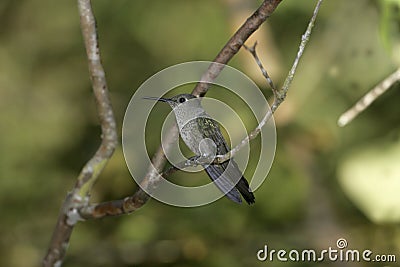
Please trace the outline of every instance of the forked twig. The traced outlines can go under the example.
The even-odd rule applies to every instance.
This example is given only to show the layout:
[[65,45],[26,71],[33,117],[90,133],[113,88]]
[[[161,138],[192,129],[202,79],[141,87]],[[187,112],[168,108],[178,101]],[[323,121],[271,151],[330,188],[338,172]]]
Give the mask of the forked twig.
[[261,24],[265,22],[267,18],[271,15],[282,0],[264,0],[260,6],[242,25],[234,34],[221,50],[210,65],[207,70],[202,76],[199,83],[197,83],[195,88],[193,89],[192,94],[196,96],[204,96],[214,80],[220,74],[224,67],[230,60],[239,50],[250,36],[259,28]]
[[266,69],[263,66],[256,52],[257,40],[252,47],[248,47],[247,45],[243,45],[244,48],[251,53],[260,69],[263,75],[266,79],[272,90],[274,95],[276,95],[276,88]]
[[284,84],[280,90],[276,89],[268,73],[262,65],[257,55],[255,50],[256,44],[253,45],[253,47],[247,49],[253,56],[265,78],[266,78],[273,92],[274,96],[274,100],[272,105],[258,125],[255,129],[251,132],[236,146],[227,153],[223,155],[218,155],[216,162],[221,163],[228,160],[241,150],[245,146],[252,140],[255,139],[262,129],[272,116],[281,103],[285,100],[287,93],[292,82],[299,62],[301,58],[311,35],[315,22],[317,16],[321,5],[323,0],[318,0],[317,4],[315,8],[311,19],[308,25],[306,32],[303,34],[297,55],[292,66],[284,83]]

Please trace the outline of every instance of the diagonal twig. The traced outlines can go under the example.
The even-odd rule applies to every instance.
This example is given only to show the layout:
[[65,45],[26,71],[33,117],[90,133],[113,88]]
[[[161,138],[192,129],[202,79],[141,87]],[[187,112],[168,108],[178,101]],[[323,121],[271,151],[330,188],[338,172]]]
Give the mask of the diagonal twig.
[[377,85],[360,99],[357,103],[348,110],[342,114],[338,120],[338,125],[342,127],[348,124],[356,117],[372,104],[373,102],[389,89],[392,85],[400,80],[400,68],[394,72]]

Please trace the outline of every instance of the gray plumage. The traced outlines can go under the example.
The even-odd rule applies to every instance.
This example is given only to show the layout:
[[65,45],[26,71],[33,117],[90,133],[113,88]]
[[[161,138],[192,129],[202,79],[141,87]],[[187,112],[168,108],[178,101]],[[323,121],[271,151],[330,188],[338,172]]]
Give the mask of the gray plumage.
[[[218,123],[207,114],[201,105],[200,99],[190,94],[181,94],[170,98],[160,98],[146,97],[146,99],[152,99],[168,103],[173,109],[179,129],[180,135],[185,143],[196,155],[212,157],[218,155],[223,155],[230,151],[222,134]],[[251,190],[247,181],[243,176],[236,162],[232,159],[220,164],[205,165],[205,170],[214,183],[228,198],[237,203],[242,203],[240,195],[244,198],[247,203],[251,204],[255,202],[255,197]]]

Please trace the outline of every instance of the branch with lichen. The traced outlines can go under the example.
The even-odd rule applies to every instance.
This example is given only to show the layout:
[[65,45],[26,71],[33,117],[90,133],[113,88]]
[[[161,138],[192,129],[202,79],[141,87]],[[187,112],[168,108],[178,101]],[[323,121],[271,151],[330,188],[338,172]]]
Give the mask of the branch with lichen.
[[93,91],[95,97],[98,116],[100,121],[102,142],[94,155],[85,165],[81,171],[73,188],[67,195],[62,205],[56,225],[51,240],[48,251],[43,261],[43,266],[60,266],[66,253],[70,237],[75,225],[79,220],[83,220],[78,211],[83,207],[87,206],[89,202],[89,194],[94,184],[113,153],[118,142],[117,137],[116,124],[110,99],[104,70],[102,66],[101,61],[95,19],[92,10],[90,0],[78,0],[78,4],[80,19],[80,23],[87,54],[89,70]]

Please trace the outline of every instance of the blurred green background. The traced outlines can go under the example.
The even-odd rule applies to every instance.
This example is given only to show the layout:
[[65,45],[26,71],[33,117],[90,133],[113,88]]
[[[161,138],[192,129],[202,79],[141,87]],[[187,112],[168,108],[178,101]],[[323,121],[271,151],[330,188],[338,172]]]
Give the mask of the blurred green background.
[[[394,87],[349,126],[340,129],[336,123],[338,117],[366,92],[397,68],[399,24],[398,1],[336,0],[324,2],[312,37],[287,98],[276,113],[277,134],[278,140],[275,161],[265,183],[255,192],[257,203],[253,206],[237,205],[224,198],[209,205],[197,208],[176,208],[153,200],[132,215],[79,223],[73,233],[64,266],[262,266],[269,263],[257,261],[256,252],[265,245],[272,249],[325,249],[335,247],[337,238],[345,238],[352,249],[370,249],[376,254],[395,254],[400,257],[400,206],[400,169],[399,89]],[[0,266],[37,266],[45,254],[62,201],[72,187],[81,168],[100,143],[100,131],[93,99],[75,1],[51,1],[1,0],[0,5],[0,210]],[[139,85],[156,72],[176,63],[197,60],[212,60],[233,32],[261,1],[206,0],[200,1],[127,0],[111,1],[99,0],[93,2],[100,38],[100,46],[120,135],[124,113],[131,96]],[[281,86],[294,57],[316,1],[284,0],[273,15],[257,34],[258,49],[276,84]],[[125,197],[137,189],[127,169],[120,145],[92,192],[92,201],[103,201]],[[229,63],[254,79],[269,97],[268,89],[251,56],[243,50]],[[273,266],[364,266],[365,263],[320,262],[314,263],[276,262]],[[159,144],[157,140],[148,144],[151,153]],[[209,94],[224,100],[224,95],[216,90]],[[391,262],[374,266],[393,266]],[[195,179],[208,179],[204,174]],[[154,126],[163,124],[155,119]]]

